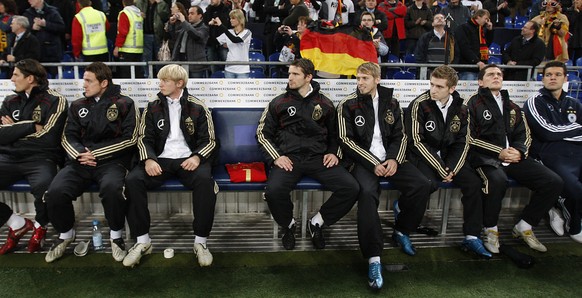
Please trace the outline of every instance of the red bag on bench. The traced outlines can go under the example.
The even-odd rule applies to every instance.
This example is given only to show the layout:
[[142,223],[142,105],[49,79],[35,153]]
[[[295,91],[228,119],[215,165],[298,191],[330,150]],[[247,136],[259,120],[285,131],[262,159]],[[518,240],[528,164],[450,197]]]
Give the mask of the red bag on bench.
[[245,182],[265,182],[267,179],[266,174],[265,167],[263,162],[254,162],[250,163],[225,164],[227,170],[230,177],[230,181],[234,183]]

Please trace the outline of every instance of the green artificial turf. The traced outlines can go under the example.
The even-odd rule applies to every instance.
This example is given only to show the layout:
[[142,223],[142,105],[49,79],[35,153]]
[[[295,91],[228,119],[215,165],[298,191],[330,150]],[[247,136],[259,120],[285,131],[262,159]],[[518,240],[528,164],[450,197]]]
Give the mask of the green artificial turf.
[[379,293],[367,289],[367,264],[356,251],[277,252],[273,253],[215,253],[213,267],[199,268],[193,254],[177,254],[173,259],[164,259],[162,253],[145,256],[138,268],[123,268],[122,264],[113,261],[110,254],[91,254],[81,258],[69,254],[52,264],[44,263],[44,254],[13,254],[0,257],[0,296],[7,297],[234,297],[359,297],[363,296],[418,297],[582,297],[582,291],[578,286],[582,278],[582,244],[548,244],[549,253],[544,254],[534,252],[523,247],[518,247],[520,251],[530,253],[538,262],[532,269],[518,269],[510,260],[499,256],[491,260],[480,260],[455,248],[420,249],[417,257],[410,257],[395,249],[386,250],[381,260],[386,264],[404,264],[409,270],[384,273],[385,285]]

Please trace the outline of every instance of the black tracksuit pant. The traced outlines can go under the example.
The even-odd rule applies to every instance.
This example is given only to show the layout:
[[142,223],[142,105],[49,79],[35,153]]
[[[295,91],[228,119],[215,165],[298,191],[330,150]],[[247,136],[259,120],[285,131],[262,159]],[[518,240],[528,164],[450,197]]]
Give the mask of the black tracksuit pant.
[[[51,182],[57,173],[57,165],[53,161],[47,160],[37,160],[39,161],[21,162],[14,162],[0,161],[0,189],[4,189],[21,179],[26,179],[31,187],[31,193],[35,199],[34,204],[36,213],[35,220],[42,226],[46,226],[49,222],[49,218],[46,205],[43,201],[43,197]],[[0,208],[0,223],[5,223],[13,212],[7,205],[6,208],[11,211],[4,220],[5,215],[9,212],[3,207]]]
[[[463,205],[463,231],[464,235],[480,236],[483,222],[483,206],[481,186],[482,186],[482,182],[476,171],[466,164],[465,164],[453,178],[453,183],[461,189],[462,194],[461,201]],[[424,162],[420,161],[417,167],[431,182],[431,193],[437,190],[442,179],[435,170]]]
[[[358,196],[358,235],[360,247],[364,258],[369,258],[375,256],[381,256],[383,248],[383,237],[381,223],[378,211],[380,191],[379,177],[369,170],[356,163],[352,173],[360,185],[360,192]],[[401,211],[396,222],[395,229],[407,235],[416,230],[423,217],[430,194],[430,182],[418,169],[408,162],[399,165],[395,174],[388,178],[389,182],[395,185],[396,189],[400,190],[402,194],[399,200],[399,206]]]
[[113,161],[96,167],[85,166],[75,162],[71,162],[57,174],[50,186],[45,196],[50,221],[57,232],[62,233],[66,232],[73,228],[75,221],[75,214],[72,202],[82,195],[87,188],[92,182],[96,182],[99,186],[99,194],[110,229],[116,231],[123,229],[125,223],[126,205],[126,201],[123,191],[125,178],[127,171],[125,167],[119,163]]
[[571,235],[575,235],[581,233],[582,197],[582,146],[575,144],[568,144],[568,148],[563,148],[562,152],[555,152],[555,154],[544,156],[543,163],[549,168],[562,178],[564,182],[561,195],[565,198],[563,207],[564,215],[567,225],[566,229]]
[[267,183],[265,195],[268,205],[273,217],[278,224],[283,227],[288,227],[293,217],[293,204],[290,197],[290,193],[303,176],[308,176],[317,180],[328,190],[333,192],[329,199],[322,205],[319,211],[324,219],[324,224],[329,226],[335,223],[350,211],[357,199],[359,188],[358,184],[349,172],[343,166],[335,166],[327,169],[323,164],[323,155],[301,158],[296,158],[290,157],[293,163],[293,170],[288,172],[274,165],[271,169]]
[[128,201],[128,212],[127,216],[128,222],[131,232],[133,238],[149,233],[150,225],[150,215],[148,207],[147,190],[156,188],[160,186],[168,179],[172,177],[177,177],[182,184],[188,188],[192,189],[194,219],[193,224],[194,235],[202,237],[208,237],[212,228],[213,224],[216,200],[217,186],[211,175],[211,161],[207,161],[200,164],[196,170],[192,171],[186,171],[180,165],[187,158],[175,159],[158,158],[158,163],[162,169],[162,174],[159,176],[150,176],[146,173],[144,164],[140,164],[132,170],[126,179],[125,191]]
[[501,166],[497,168],[492,166],[483,166],[476,169],[483,180],[484,186],[483,209],[484,213],[483,220],[484,227],[492,227],[497,225],[501,208],[501,203],[505,195],[508,184],[508,177],[512,178],[520,184],[532,190],[532,193],[529,204],[525,206],[521,214],[521,219],[533,226],[537,226],[541,220],[548,211],[556,202],[562,190],[563,182],[561,178],[555,173],[543,165],[530,158],[527,158],[517,163],[512,163],[507,166]]

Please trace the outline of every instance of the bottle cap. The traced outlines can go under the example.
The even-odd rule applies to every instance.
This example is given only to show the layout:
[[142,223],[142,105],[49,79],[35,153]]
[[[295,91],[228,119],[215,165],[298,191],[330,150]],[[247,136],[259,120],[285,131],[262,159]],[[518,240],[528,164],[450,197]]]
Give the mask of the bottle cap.
[[92,221],[92,225],[95,225],[93,226],[98,225],[100,224],[99,220],[95,219]]
[[173,258],[174,254],[174,250],[170,248],[168,248],[164,250],[164,258],[171,259],[169,258]]

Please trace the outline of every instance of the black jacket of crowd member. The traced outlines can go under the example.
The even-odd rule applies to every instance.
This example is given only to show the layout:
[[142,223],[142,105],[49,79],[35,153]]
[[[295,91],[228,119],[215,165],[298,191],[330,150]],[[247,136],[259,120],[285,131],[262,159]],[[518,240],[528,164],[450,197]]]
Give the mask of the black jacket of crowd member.
[[[210,111],[199,99],[189,94],[185,87],[179,102],[181,107],[180,128],[187,144],[192,152],[191,156],[198,155],[202,161],[209,159],[218,149],[218,143],[215,137],[214,127]],[[168,137],[170,133],[171,126],[169,113],[168,100],[162,93],[158,93],[157,98],[149,103],[142,116],[140,127],[140,136],[138,142],[138,147],[140,160],[151,159],[157,161],[157,157],[162,154]]]
[[[12,52],[8,48],[3,54],[2,56],[5,61],[8,54],[12,54],[15,58],[15,62],[25,59],[29,59],[40,60],[41,56],[41,45],[39,41],[34,34],[33,35],[30,31],[26,31],[20,40],[14,46],[16,37],[15,35],[11,35],[9,43],[12,48]],[[12,71],[9,72],[12,73]]]
[[569,26],[569,31],[572,35],[568,41],[568,47],[571,49],[578,48],[582,48],[582,12],[577,11],[573,8],[569,8],[565,13],[570,23]]
[[222,34],[220,30],[219,26],[210,26],[209,23],[213,18],[217,17],[221,20],[222,24],[228,28],[231,28],[229,18],[230,20],[229,14],[230,10],[227,6],[221,3],[217,6],[209,5],[206,9],[205,13],[203,15],[203,21],[209,28],[209,37],[207,43],[208,46],[218,46],[218,42],[215,38]]
[[281,156],[302,159],[319,155],[332,154],[339,156],[339,149],[335,108],[331,100],[321,93],[319,83],[311,81],[313,91],[304,98],[300,95],[298,91],[287,87],[287,91],[273,99],[265,109],[260,119],[257,131],[257,139],[267,161],[270,165]]
[[71,160],[76,160],[80,153],[86,152],[86,148],[90,150],[97,160],[97,165],[112,162],[120,162],[128,168],[138,136],[138,125],[139,111],[133,100],[127,96],[120,94],[120,85],[110,85],[97,102],[94,97],[86,97],[75,100],[70,106],[62,141],[64,149]]
[[[0,126],[0,159],[6,158],[10,161],[28,161],[49,159],[57,163],[63,163],[63,150],[61,144],[61,138],[67,115],[67,101],[63,96],[45,86],[38,86],[33,88],[29,98],[23,91],[6,97],[0,109],[0,116],[8,116],[16,123]],[[34,125],[39,124],[44,127],[37,133]]]
[[[519,65],[528,65],[534,67],[538,65],[543,61],[546,50],[546,46],[542,39],[535,35],[528,41],[526,43],[521,35],[513,38],[510,45],[503,54],[503,63],[506,64],[510,61],[515,61]],[[504,69],[504,80],[520,80],[524,81],[527,80],[527,69]]]
[[[339,134],[343,152],[351,159],[373,172],[376,166],[385,161],[385,160],[380,160],[370,152],[374,131],[375,119],[373,101],[371,95],[361,95],[357,89],[356,92],[352,93],[339,104],[337,110],[338,114]],[[403,119],[403,113],[397,100],[393,98],[393,93],[394,89],[385,87],[378,85],[379,102],[378,111],[379,125],[383,143],[386,153],[386,160],[390,159],[394,159],[400,164],[405,161],[406,147],[407,138],[404,132]]]
[[467,105],[471,119],[470,126],[470,131],[472,139],[470,158],[471,158],[471,166],[476,167],[487,165],[497,167],[501,166],[501,160],[499,160],[499,155],[502,150],[510,146],[521,152],[523,158],[527,158],[529,147],[531,144],[531,138],[528,126],[524,120],[524,116],[519,106],[510,100],[507,90],[500,90],[503,102],[503,115],[502,115],[489,88],[479,88],[477,93],[470,98]]
[[469,115],[466,106],[462,103],[464,101],[456,91],[452,94],[452,102],[447,112],[446,121],[443,118],[440,107],[436,103],[430,96],[430,91],[426,91],[415,99],[406,110],[405,123],[406,132],[409,138],[409,142],[408,159],[414,164],[420,159],[433,168],[443,178],[447,176],[450,172],[458,173],[464,164],[466,159],[470,143],[469,122]]
[[56,8],[45,3],[42,9],[38,11],[32,7],[26,10],[22,15],[28,18],[31,29],[35,18],[40,18],[46,20],[46,26],[42,27],[41,30],[30,30],[36,36],[40,43],[42,48],[42,54],[40,58],[40,62],[61,62],[63,53],[60,37],[65,33],[65,24],[61,16]]
[[[459,56],[460,54],[459,64],[476,64],[481,61],[480,48],[480,39],[479,26],[470,20],[468,22],[458,27],[457,28],[454,33],[455,38],[460,50]],[[485,33],[485,40],[488,47],[493,40],[493,30],[488,30],[484,27]],[[467,71],[478,71],[474,68]],[[487,63],[487,61],[483,61],[481,62]]]

